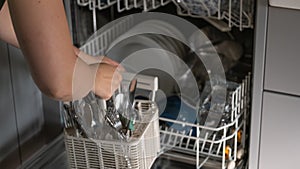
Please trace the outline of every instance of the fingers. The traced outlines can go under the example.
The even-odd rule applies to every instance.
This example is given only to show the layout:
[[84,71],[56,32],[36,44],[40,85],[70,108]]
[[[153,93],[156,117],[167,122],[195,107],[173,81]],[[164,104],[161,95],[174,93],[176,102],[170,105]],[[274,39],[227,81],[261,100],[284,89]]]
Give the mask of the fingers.
[[124,67],[122,65],[115,61],[107,57],[103,56],[98,56],[94,57],[87,54],[75,48],[77,54],[76,55],[87,64],[89,65],[93,65],[98,66],[95,81],[93,89],[96,95],[97,95],[102,98],[107,100],[108,99],[112,96],[114,92],[119,86],[122,80],[122,76],[121,73],[125,71]]
[[105,63],[110,65],[117,66],[119,70],[120,71],[124,72],[125,70],[125,69],[122,65],[115,61],[109,58],[104,56],[102,59],[102,63]]
[[104,63],[114,66],[121,67],[118,69],[122,70],[125,70],[119,63],[107,57],[103,56],[92,56],[87,54],[82,51],[80,51],[76,48],[74,48],[76,55],[80,58],[86,63],[89,65],[95,64]]
[[119,63],[109,58],[104,56],[102,59],[102,63],[110,64],[111,65],[115,66],[119,66]]

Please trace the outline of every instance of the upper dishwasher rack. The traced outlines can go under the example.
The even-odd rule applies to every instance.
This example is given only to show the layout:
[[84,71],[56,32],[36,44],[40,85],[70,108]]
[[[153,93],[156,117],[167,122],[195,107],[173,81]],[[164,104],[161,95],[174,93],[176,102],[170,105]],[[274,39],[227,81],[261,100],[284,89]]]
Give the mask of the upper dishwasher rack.
[[171,2],[174,3],[177,9],[177,14],[183,16],[188,16],[198,18],[202,18],[206,20],[218,28],[223,31],[229,31],[233,27],[238,27],[241,31],[245,28],[253,28],[254,2],[254,0],[77,0],[77,4],[81,6],[88,6],[90,10],[96,11],[96,9],[101,10],[109,7],[113,5],[117,5],[117,11],[120,12],[131,9],[135,8],[139,8],[145,11],[149,11],[165,5]]
[[125,10],[129,10],[133,8],[141,8],[144,10],[142,11],[147,11],[152,10],[164,5],[165,5],[172,1],[170,0],[77,0],[78,5],[83,6],[89,6],[89,9],[92,10],[97,9],[101,10],[111,6],[115,4],[117,4],[118,10],[118,12],[121,12]]

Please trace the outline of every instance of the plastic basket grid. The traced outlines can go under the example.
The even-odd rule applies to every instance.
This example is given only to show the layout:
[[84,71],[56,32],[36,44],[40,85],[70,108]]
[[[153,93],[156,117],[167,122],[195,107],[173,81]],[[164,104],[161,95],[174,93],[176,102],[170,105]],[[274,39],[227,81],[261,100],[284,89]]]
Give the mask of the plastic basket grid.
[[140,169],[146,169],[150,168],[152,164],[160,152],[160,137],[158,123],[158,119],[157,109],[152,121],[148,124],[143,124],[146,125],[144,133],[136,140],[128,142],[115,141],[107,140],[93,140],[86,138],[72,136],[65,130],[65,145],[66,147],[69,165],[70,168],[90,168],[121,169],[125,168]]

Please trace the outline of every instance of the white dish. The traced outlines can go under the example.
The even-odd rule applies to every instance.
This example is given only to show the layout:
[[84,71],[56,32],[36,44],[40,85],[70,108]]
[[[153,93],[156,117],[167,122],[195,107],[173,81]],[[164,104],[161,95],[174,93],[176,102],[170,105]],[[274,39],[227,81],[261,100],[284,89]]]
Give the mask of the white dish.
[[[146,24],[150,26],[147,27],[151,27],[157,30],[162,33],[162,34],[173,38],[175,37],[181,41],[185,41],[185,39],[182,33],[174,26],[164,21],[156,20],[151,20],[144,23],[142,24]],[[181,53],[185,52],[184,51],[184,49],[182,45],[180,45],[176,44],[176,46]]]
[[[132,73],[138,73],[142,69],[146,69],[147,71],[142,74],[156,76],[159,78],[159,83],[160,89],[162,89],[166,94],[171,93],[173,89],[176,84],[169,78],[171,77],[166,76],[166,73],[175,74],[178,68],[173,65],[176,65],[174,59],[167,53],[162,53],[160,52],[158,56],[155,49],[163,49],[163,46],[162,46],[154,40],[146,36],[140,35],[136,35],[138,36],[133,36],[123,40],[118,39],[119,43],[114,43],[114,47],[111,48],[106,55],[110,58],[120,62],[122,66],[124,66],[126,70]],[[148,53],[143,56],[134,52],[140,52],[146,50],[153,50],[150,48],[155,48],[152,55]],[[160,72],[165,70],[166,66],[168,69],[164,73]],[[148,70],[147,70],[148,68],[153,68],[157,70]]]

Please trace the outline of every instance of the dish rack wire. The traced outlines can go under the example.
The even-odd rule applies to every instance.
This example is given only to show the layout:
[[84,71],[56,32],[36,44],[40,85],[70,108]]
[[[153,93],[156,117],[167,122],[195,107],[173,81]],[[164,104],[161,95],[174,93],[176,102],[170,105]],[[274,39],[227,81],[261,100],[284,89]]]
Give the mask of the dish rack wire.
[[[250,85],[251,74],[249,73],[242,82],[231,94],[231,98],[230,105],[231,103],[230,121],[217,128],[212,128],[197,124],[194,124],[160,117],[160,121],[184,126],[186,128],[190,128],[189,132],[183,131],[177,131],[171,128],[165,127],[160,127],[162,149],[170,149],[174,152],[179,152],[180,155],[177,155],[176,158],[184,158],[183,154],[195,156],[196,166],[197,169],[203,167],[210,158],[215,160],[221,163],[221,169],[229,168],[236,165],[243,160],[242,157],[246,150],[246,140],[247,122],[249,117],[250,89],[251,83]],[[196,135],[193,135],[193,130],[196,130]],[[201,131],[207,131],[202,136]]]
[[104,0],[77,0],[77,4],[80,6],[88,6],[90,10],[98,9],[100,10],[105,9],[115,4],[117,4],[117,8],[118,12],[122,12],[125,10],[129,10],[133,8],[141,8],[144,10],[142,11],[147,11],[155,9],[161,6],[163,6],[172,1],[170,0],[106,0],[104,3]]
[[[188,16],[196,18],[204,18],[213,25],[220,29],[224,31],[229,31],[231,27],[238,27],[241,31],[244,28],[253,28],[254,0],[173,0],[173,1],[177,8],[177,14],[183,16]],[[219,22],[219,20],[225,20],[225,22]]]
[[101,55],[103,56],[107,50],[110,44],[118,37],[127,31],[134,26],[133,19],[133,18],[129,16],[115,24],[114,25],[113,27],[107,29],[102,32],[98,33],[88,40],[84,45],[80,47],[80,50],[92,56],[97,56]]
[[80,6],[88,6],[93,12],[94,30],[96,31],[97,27],[96,18],[96,10],[102,10],[117,4],[117,11],[120,12],[136,8],[140,8],[145,12],[153,10],[166,5],[171,2],[175,5],[177,10],[177,14],[183,16],[187,16],[197,18],[202,18],[206,20],[218,28],[223,31],[230,31],[232,27],[238,27],[241,31],[245,28],[253,28],[254,2],[254,0],[104,0],[77,0],[77,4]]

